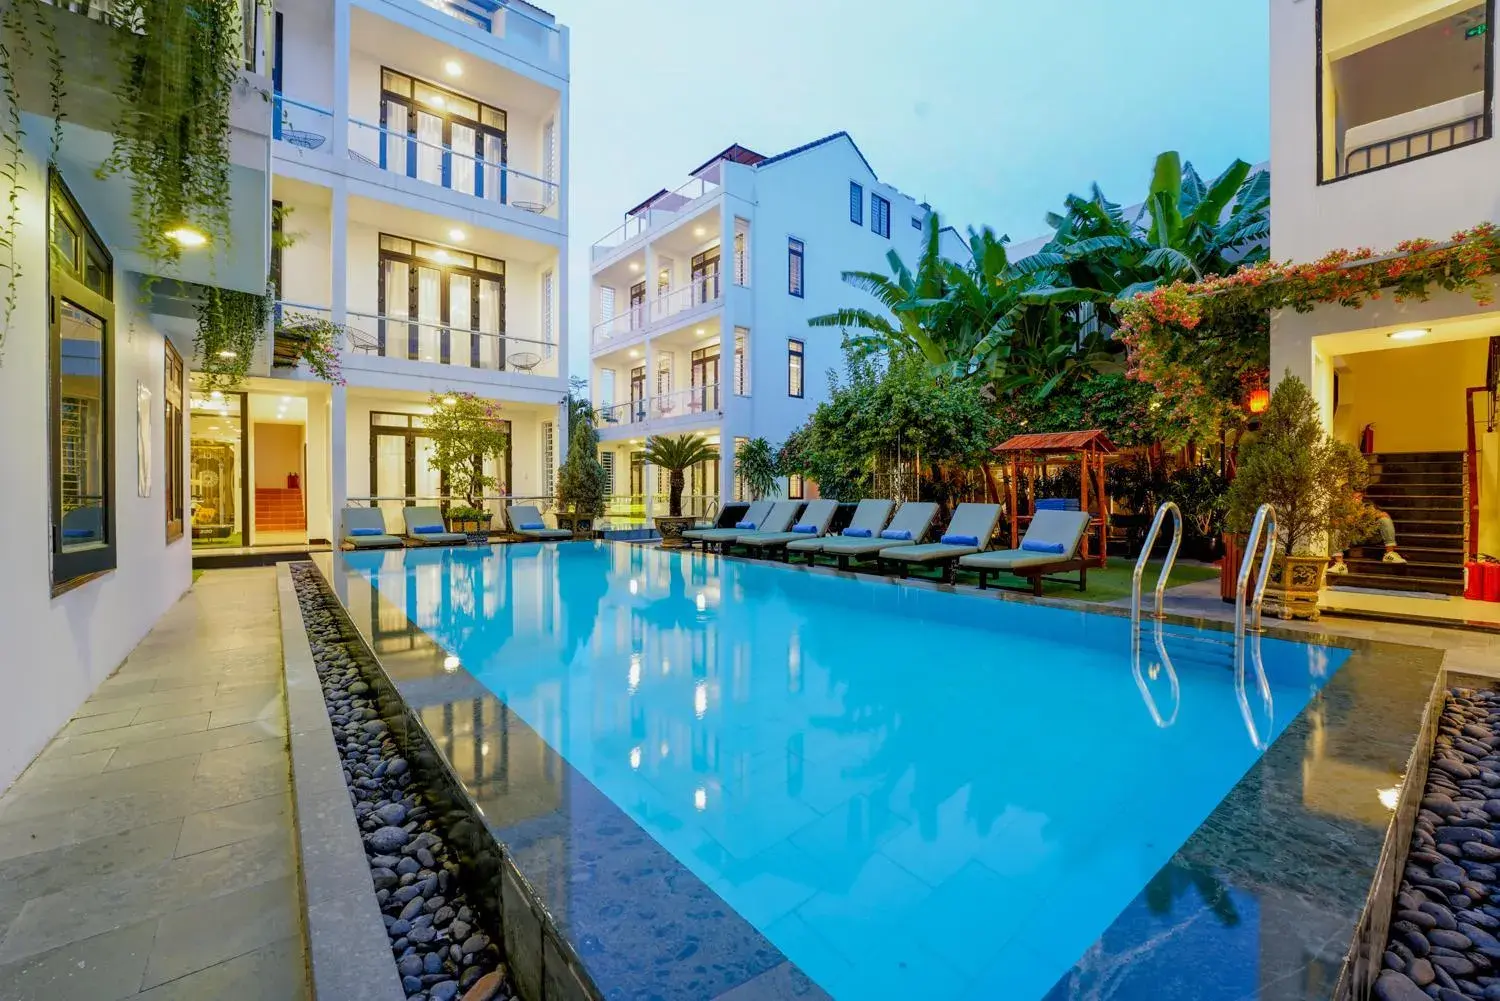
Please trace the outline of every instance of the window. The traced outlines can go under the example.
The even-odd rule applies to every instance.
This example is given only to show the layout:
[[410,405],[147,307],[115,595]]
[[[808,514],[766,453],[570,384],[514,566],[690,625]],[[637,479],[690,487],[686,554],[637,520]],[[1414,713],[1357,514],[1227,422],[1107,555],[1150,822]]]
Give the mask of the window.
[[545,204],[549,206],[557,202],[559,189],[558,180],[558,165],[555,120],[549,119],[544,127],[543,136],[544,179],[546,183],[544,198]]
[[850,202],[849,209],[851,222],[857,225],[863,225],[863,189],[861,185],[851,181],[849,187],[849,196]]
[[870,202],[871,231],[888,239],[890,235],[890,203],[884,198],[872,192]]
[[923,221],[921,217],[913,216],[911,219],[911,225],[914,230],[922,231],[923,225]]
[[49,419],[51,443],[51,557],[53,590],[80,578],[115,568],[116,563],[115,524],[113,502],[114,444],[112,259],[55,171],[49,177],[51,267],[49,273],[51,310]]
[[788,495],[788,499],[793,500],[797,500],[804,499],[805,493],[805,485],[803,477],[799,474],[790,474],[787,481]]
[[379,308],[378,351],[381,356],[491,370],[505,371],[508,361],[505,337],[505,265],[503,261],[384,234],[379,237]]
[[1450,6],[1445,16],[1431,17],[1426,5],[1400,4],[1398,13],[1383,20],[1369,15],[1367,0],[1318,0],[1319,77],[1317,95],[1320,183],[1330,182],[1485,140],[1492,136],[1491,108],[1493,89],[1491,58],[1495,0],[1471,0]]
[[802,398],[804,394],[804,343],[796,339],[788,339],[788,395],[797,398]]
[[795,239],[789,239],[788,248],[788,293],[799,298],[804,297],[804,247],[802,241]]
[[734,331],[734,357],[733,362],[734,394],[741,396],[748,395],[749,386],[747,364],[747,343],[750,329],[743,327],[736,327]]
[[166,509],[166,537],[169,544],[181,537],[184,531],[184,480],[183,476],[185,371],[182,359],[170,341],[164,337],[164,438],[165,444],[164,467],[165,473],[163,486]]
[[605,472],[605,487],[607,495],[613,495],[615,491],[615,452],[606,450],[601,452],[599,456],[600,463]]
[[[377,160],[380,168],[492,201],[507,203],[507,112],[458,93],[388,69],[383,69],[380,119],[381,133],[365,130],[351,144],[351,153]],[[521,199],[534,199],[537,195],[521,192]],[[543,196],[548,205],[552,198]]]
[[616,312],[616,290],[612,287],[600,287],[599,292],[599,310],[601,322],[607,321],[613,318]]
[[542,309],[542,330],[545,356],[549,359],[553,355],[556,342],[554,327],[554,273],[549,270],[543,273],[541,285]]
[[543,421],[541,427],[542,435],[543,469],[543,490],[546,495],[551,495],[556,487],[555,460],[555,426],[553,421]]

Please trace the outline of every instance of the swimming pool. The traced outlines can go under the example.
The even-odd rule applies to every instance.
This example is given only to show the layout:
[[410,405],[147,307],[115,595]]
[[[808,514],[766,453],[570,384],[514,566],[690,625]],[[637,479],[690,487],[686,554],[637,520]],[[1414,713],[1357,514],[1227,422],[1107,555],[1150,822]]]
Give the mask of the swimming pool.
[[1119,915],[1348,657],[1349,650],[1267,639],[1261,646],[1270,702],[1237,688],[1222,635],[1175,628],[1168,642],[1176,672],[1159,665],[1149,641],[1138,673],[1130,657],[1129,622],[1120,618],[620,545],[579,544],[345,554],[342,559],[538,733],[546,743],[830,995],[856,1001],[911,989],[924,998],[1041,998]]

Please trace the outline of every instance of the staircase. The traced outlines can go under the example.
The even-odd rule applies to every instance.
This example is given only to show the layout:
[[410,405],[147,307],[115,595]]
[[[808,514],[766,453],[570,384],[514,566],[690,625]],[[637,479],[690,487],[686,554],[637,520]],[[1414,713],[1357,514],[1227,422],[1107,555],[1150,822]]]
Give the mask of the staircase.
[[300,489],[270,488],[255,488],[255,528],[257,532],[306,532],[305,510]]
[[1378,536],[1351,547],[1346,557],[1349,575],[1329,580],[1331,584],[1383,590],[1427,592],[1454,595],[1462,594],[1464,551],[1464,493],[1462,452],[1410,452],[1370,455],[1371,481],[1365,493],[1367,500],[1386,511],[1394,522],[1399,550],[1407,564],[1383,564],[1384,547]]

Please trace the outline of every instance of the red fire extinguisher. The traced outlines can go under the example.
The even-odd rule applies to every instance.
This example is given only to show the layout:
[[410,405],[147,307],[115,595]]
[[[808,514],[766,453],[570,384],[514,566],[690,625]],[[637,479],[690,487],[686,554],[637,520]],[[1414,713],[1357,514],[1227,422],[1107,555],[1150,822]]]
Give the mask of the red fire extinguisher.
[[288,472],[287,479],[287,490],[296,490],[300,488],[300,475],[296,472]]
[[1482,579],[1482,600],[1489,602],[1500,602],[1500,563],[1487,562],[1482,565],[1481,575]]
[[1374,423],[1367,423],[1362,430],[1360,440],[1360,450],[1363,455],[1371,455],[1375,453],[1374,438]]
[[1470,600],[1483,600],[1482,564],[1478,558],[1472,558],[1464,564],[1464,585],[1463,598]]

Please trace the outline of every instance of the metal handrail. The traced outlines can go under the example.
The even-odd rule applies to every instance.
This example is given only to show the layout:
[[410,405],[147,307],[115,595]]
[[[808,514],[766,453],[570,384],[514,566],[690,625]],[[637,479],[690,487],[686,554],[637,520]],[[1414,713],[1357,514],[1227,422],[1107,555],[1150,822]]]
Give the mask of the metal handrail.
[[1164,615],[1164,590],[1179,550],[1183,534],[1183,522],[1179,507],[1175,502],[1167,501],[1158,507],[1132,575],[1132,599],[1131,610],[1132,628],[1138,628],[1140,620],[1141,584],[1143,572],[1167,514],[1171,513],[1174,524],[1174,532],[1171,545],[1158,577],[1154,590],[1155,598],[1154,618],[1161,620]]
[[1261,628],[1261,611],[1275,548],[1278,529],[1277,516],[1273,506],[1268,503],[1259,507],[1247,538],[1236,585],[1235,637],[1237,642],[1237,657],[1243,655],[1239,648],[1246,633],[1246,608],[1249,580],[1254,567],[1255,558],[1263,537],[1265,546],[1257,582],[1250,601],[1253,620],[1251,627],[1258,633]]
[[1274,701],[1264,669],[1260,645],[1261,635],[1257,633],[1249,639],[1251,646],[1251,660],[1256,672],[1257,689],[1262,701],[1266,715],[1266,729],[1263,737],[1256,723],[1254,713],[1250,706],[1247,692],[1243,651],[1244,643],[1243,638],[1236,645],[1235,682],[1237,699],[1245,725],[1253,746],[1258,750],[1264,750],[1269,746],[1271,733],[1274,729]]

